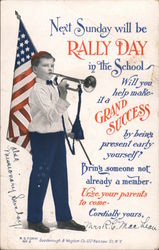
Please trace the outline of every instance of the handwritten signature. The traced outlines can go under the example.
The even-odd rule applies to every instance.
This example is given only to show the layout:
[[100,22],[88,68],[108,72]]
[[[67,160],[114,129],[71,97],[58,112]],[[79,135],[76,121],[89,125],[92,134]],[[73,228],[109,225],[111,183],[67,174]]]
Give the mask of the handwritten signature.
[[97,230],[108,229],[114,230],[129,229],[139,229],[141,228],[147,230],[151,230],[155,231],[157,230],[156,226],[150,224],[150,218],[149,216],[142,220],[137,223],[131,224],[133,223],[127,223],[126,221],[119,219],[120,218],[114,220],[112,219],[106,220],[103,224],[99,225],[96,225],[91,222],[87,221],[85,222],[86,226],[86,229],[93,229]]
[[14,176],[14,170],[12,167],[13,163],[19,160],[18,154],[19,150],[14,147],[9,147],[8,145],[7,149],[4,150],[5,160],[6,160],[6,164],[8,175],[10,185],[10,189],[8,191],[8,195],[11,199],[12,203],[15,213],[16,217],[16,221],[15,224],[9,226],[12,227],[16,227],[22,225],[22,222],[21,217],[23,213],[19,208],[18,205],[18,200],[21,199],[22,199],[26,196],[23,194],[18,194],[17,196],[16,184]]

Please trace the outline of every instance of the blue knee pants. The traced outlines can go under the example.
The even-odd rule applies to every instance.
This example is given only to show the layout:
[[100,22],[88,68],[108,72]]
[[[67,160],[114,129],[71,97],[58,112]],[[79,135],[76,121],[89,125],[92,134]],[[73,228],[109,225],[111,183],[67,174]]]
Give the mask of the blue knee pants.
[[68,202],[68,190],[67,171],[66,156],[65,139],[64,132],[50,133],[42,134],[35,132],[30,132],[30,137],[32,153],[32,158],[33,162],[32,171],[30,177],[29,189],[28,196],[28,218],[27,218],[29,222],[38,223],[42,221],[43,214],[42,209],[45,196],[48,185],[49,178],[51,181],[52,194],[54,201],[55,207],[56,221],[66,221],[72,218]]

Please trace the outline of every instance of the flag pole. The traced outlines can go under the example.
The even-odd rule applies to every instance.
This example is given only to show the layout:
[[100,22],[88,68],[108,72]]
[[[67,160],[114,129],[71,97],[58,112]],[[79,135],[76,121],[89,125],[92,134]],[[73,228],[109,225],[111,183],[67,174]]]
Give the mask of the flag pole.
[[17,19],[21,20],[21,17],[17,11],[15,9],[15,14],[17,17]]

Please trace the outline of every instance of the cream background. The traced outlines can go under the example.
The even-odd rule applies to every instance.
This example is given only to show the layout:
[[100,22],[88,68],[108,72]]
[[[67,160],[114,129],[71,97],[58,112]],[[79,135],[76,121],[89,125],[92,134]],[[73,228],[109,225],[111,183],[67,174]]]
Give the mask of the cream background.
[[[15,212],[10,198],[7,193],[10,187],[4,154],[4,150],[9,146],[15,146],[5,139],[7,131],[15,56],[19,23],[13,11],[17,10],[21,16],[25,26],[34,44],[38,51],[43,50],[50,51],[56,59],[55,71],[64,74],[76,77],[82,79],[91,74],[88,70],[88,61],[95,62],[100,59],[104,59],[112,63],[117,57],[115,47],[108,56],[94,57],[85,57],[87,60],[80,60],[72,56],[67,56],[67,40],[77,40],[79,39],[69,32],[64,37],[62,34],[56,33],[54,37],[50,37],[50,26],[49,19],[57,16],[61,16],[63,23],[71,22],[75,24],[77,17],[83,17],[87,25],[98,25],[100,21],[106,26],[122,25],[129,20],[134,24],[137,20],[140,25],[146,26],[148,31],[146,34],[118,34],[114,31],[105,39],[114,41],[119,37],[137,40],[148,40],[148,44],[145,50],[145,55],[137,57],[131,56],[122,56],[123,63],[128,59],[135,62],[139,62],[143,59],[145,64],[155,64],[155,69],[143,72],[136,72],[143,80],[153,80],[153,88],[154,95],[149,97],[132,98],[128,98],[128,107],[142,103],[149,103],[151,107],[151,117],[147,121],[142,123],[137,120],[130,123],[113,136],[108,137],[105,132],[106,124],[100,125],[94,122],[94,115],[98,110],[103,109],[105,105],[96,105],[99,95],[104,95],[111,98],[110,105],[119,100],[119,98],[111,97],[113,91],[116,87],[121,89],[121,83],[122,77],[127,77],[133,73],[125,71],[119,78],[111,78],[110,72],[97,70],[94,75],[97,80],[97,86],[94,92],[90,94],[84,92],[81,113],[81,119],[85,134],[85,139],[83,143],[94,165],[125,165],[144,166],[147,164],[151,165],[151,176],[152,184],[145,187],[140,186],[138,187],[132,186],[118,187],[119,191],[123,190],[128,191],[140,191],[144,189],[149,192],[149,196],[145,199],[124,199],[120,202],[115,200],[110,200],[110,205],[97,209],[100,211],[118,209],[121,211],[142,211],[146,216],[151,215],[151,221],[152,225],[158,225],[158,190],[158,87],[158,1],[90,1],[2,1],[1,32],[2,32],[1,49],[1,102],[1,138],[2,136],[1,169],[1,249],[81,249],[85,248],[104,249],[157,249],[159,246],[158,231],[144,230],[87,230],[87,232],[80,232],[55,229],[54,207],[49,186],[45,201],[44,210],[44,221],[51,226],[51,233],[46,235],[41,234],[26,229],[27,190],[32,161],[30,154],[23,149],[16,146],[19,150],[19,161],[12,164],[16,184],[17,194],[24,193],[26,198],[18,201],[19,209],[24,212],[22,218],[23,222],[23,226],[16,229],[8,226],[15,223]],[[112,159],[107,162],[103,162],[102,157],[104,153],[97,151],[102,141],[113,141],[122,140],[122,136],[126,128],[132,131],[137,128],[154,132],[155,136],[153,140],[155,144],[149,150],[145,151],[142,157],[131,162],[127,162],[122,159]],[[78,206],[81,196],[82,188],[86,186],[85,181],[87,175],[81,176],[81,161],[87,162],[85,157],[78,143],[76,143],[76,156],[72,156],[68,150],[67,156],[68,160],[69,193],[71,210],[75,220],[82,223],[89,220],[94,224],[103,224],[106,218],[98,217],[88,218],[89,206]],[[35,237],[54,240],[63,239],[79,240],[83,239],[110,240],[123,240],[122,244],[115,243],[113,244],[71,244],[41,243],[37,241],[30,243],[22,243],[19,237]],[[69,113],[72,120],[74,121],[77,104],[77,96],[71,92],[68,97],[72,105],[69,109]],[[88,34],[78,40],[102,40],[98,35]],[[118,190],[115,184],[107,189],[103,186],[96,186],[98,190],[111,191]],[[117,173],[111,175],[112,179],[118,178]],[[147,175],[142,174],[142,177],[147,177]],[[100,174],[95,176],[100,179]],[[116,148],[112,149],[116,152]]]

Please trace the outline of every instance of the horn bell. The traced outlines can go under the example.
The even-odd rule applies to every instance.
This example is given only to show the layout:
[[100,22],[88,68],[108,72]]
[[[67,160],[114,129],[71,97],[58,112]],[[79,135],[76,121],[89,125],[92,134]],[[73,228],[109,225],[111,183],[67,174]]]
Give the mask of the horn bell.
[[96,85],[96,78],[93,76],[91,75],[89,76],[85,79],[83,83],[83,87],[86,92],[91,92],[95,89]]

